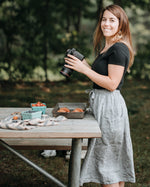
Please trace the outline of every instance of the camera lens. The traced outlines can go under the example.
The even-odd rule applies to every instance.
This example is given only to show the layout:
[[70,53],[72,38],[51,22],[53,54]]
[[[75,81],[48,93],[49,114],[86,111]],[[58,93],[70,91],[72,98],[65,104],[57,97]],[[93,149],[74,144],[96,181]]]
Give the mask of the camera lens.
[[67,77],[70,77],[73,71],[73,70],[66,67],[63,67],[61,71],[60,72],[61,74]]

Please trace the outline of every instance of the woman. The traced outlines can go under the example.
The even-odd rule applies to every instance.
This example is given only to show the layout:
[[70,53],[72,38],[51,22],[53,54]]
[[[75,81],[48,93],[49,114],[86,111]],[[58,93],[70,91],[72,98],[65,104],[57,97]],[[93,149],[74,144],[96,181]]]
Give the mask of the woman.
[[[69,65],[64,65],[85,75],[93,81],[93,89],[90,93],[90,105],[94,115],[100,126],[102,133],[102,138],[92,139],[89,145],[86,157],[82,166],[80,182],[80,186],[84,183],[91,182],[100,183],[104,187],[124,187],[125,182],[135,182],[135,177],[133,160],[132,141],[131,143],[128,115],[126,105],[120,92],[126,71],[131,67],[134,57],[128,19],[123,9],[117,5],[110,5],[103,10],[96,29],[94,37],[94,48],[99,52],[91,68],[87,64],[85,60],[81,61],[69,54],[65,61]],[[104,46],[101,45],[104,39]]]

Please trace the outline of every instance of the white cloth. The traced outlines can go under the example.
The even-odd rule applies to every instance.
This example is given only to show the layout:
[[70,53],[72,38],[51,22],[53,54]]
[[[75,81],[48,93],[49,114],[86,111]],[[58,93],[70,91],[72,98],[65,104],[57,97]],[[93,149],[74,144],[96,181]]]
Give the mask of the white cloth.
[[13,120],[13,115],[11,115],[9,116],[4,119],[0,121],[0,128],[6,129],[19,130],[27,130],[39,127],[49,126],[53,125],[57,125],[60,121],[63,121],[67,119],[63,116],[59,116],[55,118],[51,117],[44,119],[37,118],[33,119],[25,120]]

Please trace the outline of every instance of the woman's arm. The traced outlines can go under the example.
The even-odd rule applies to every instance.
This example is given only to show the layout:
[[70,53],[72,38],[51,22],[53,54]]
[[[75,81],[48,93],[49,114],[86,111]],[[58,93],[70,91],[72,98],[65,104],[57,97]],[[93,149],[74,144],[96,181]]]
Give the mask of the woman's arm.
[[124,70],[124,67],[123,66],[115,65],[110,64],[109,66],[108,64],[108,76],[106,76],[99,74],[94,71],[90,69],[87,69],[84,74],[88,77],[95,83],[100,86],[110,91],[114,91],[118,86],[122,78]]
[[69,58],[65,58],[65,62],[69,64],[70,65],[64,65],[67,67],[74,70],[79,72],[85,75],[95,83],[100,86],[110,91],[114,91],[118,86],[122,78],[124,70],[124,68],[123,66],[110,64],[108,66],[108,76],[106,76],[99,74],[91,69],[90,66],[87,66],[87,63],[86,63],[82,61],[82,62],[78,59],[72,55],[68,55]]

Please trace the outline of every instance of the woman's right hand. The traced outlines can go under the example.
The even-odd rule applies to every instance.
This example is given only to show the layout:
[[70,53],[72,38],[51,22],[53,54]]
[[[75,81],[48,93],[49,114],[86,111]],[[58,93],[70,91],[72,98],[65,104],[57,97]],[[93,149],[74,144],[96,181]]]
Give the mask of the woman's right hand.
[[91,69],[91,67],[84,58],[82,61],[83,65],[84,64]]
[[64,66],[68,68],[72,69],[80,73],[84,74],[88,71],[87,70],[91,69],[91,68],[88,64],[85,59],[81,61],[82,60],[80,60],[76,57],[72,55],[68,54],[67,57],[64,58],[66,63]]

